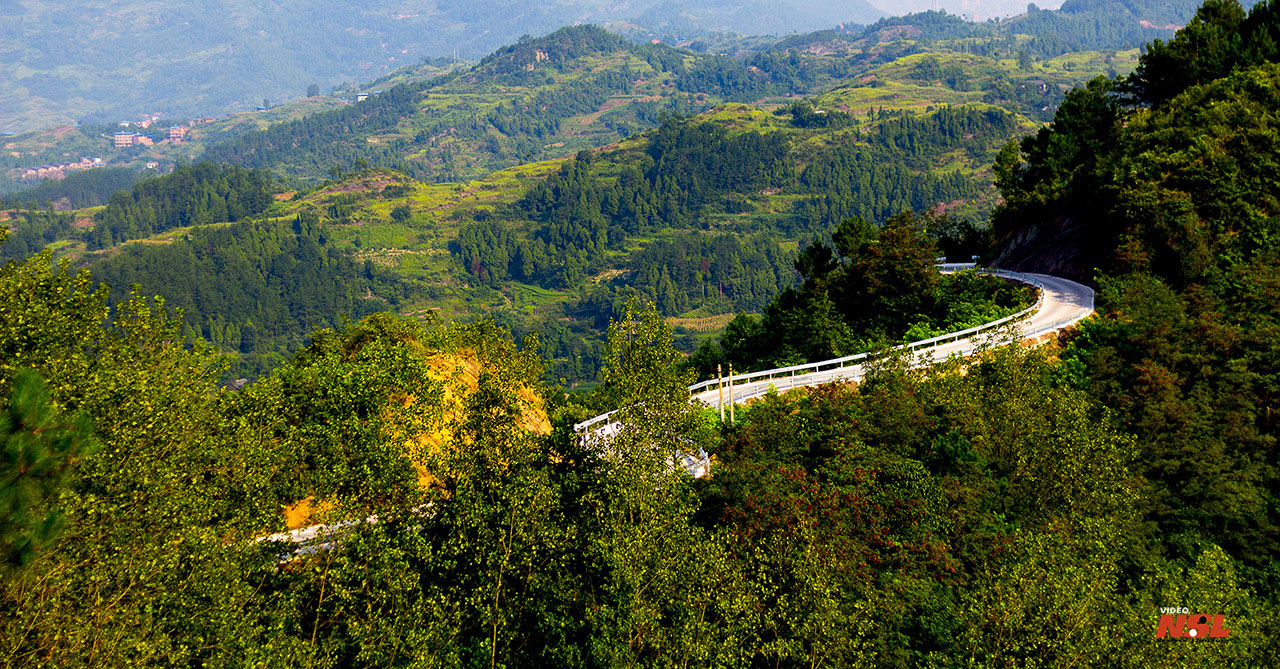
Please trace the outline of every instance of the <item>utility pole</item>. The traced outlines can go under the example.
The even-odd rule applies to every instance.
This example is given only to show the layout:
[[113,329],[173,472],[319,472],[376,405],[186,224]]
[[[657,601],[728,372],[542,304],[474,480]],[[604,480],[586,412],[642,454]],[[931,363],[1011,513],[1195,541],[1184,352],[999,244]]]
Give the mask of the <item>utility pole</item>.
[[717,371],[719,403],[720,420],[723,424],[725,417],[723,380],[723,372],[721,364],[717,364]]

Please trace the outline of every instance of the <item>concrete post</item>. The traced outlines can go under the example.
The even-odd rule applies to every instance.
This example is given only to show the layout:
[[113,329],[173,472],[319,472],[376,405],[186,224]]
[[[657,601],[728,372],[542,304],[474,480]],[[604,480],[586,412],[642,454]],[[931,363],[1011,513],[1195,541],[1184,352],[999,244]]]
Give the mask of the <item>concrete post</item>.
[[722,364],[717,364],[717,371],[719,403],[720,420],[723,424],[725,418],[723,380],[724,382]]

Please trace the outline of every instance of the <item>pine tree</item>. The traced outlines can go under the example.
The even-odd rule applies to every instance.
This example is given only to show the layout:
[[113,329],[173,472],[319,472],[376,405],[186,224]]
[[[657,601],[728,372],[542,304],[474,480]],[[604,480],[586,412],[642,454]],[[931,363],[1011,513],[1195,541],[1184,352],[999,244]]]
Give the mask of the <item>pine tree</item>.
[[57,505],[57,498],[68,482],[76,459],[95,449],[90,420],[82,414],[65,415],[53,406],[45,383],[38,373],[24,368],[17,373],[8,405],[0,411],[0,569],[20,567],[29,563],[40,549],[58,538],[65,520]]

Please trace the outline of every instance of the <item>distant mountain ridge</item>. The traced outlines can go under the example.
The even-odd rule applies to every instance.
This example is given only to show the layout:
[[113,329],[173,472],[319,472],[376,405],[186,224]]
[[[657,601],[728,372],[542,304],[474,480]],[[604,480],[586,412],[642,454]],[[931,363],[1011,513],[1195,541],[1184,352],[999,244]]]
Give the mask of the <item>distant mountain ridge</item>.
[[11,102],[0,105],[0,130],[16,131],[86,119],[117,120],[156,110],[178,117],[251,109],[263,101],[298,98],[312,82],[326,90],[345,81],[366,81],[428,55],[478,57],[524,33],[546,33],[568,23],[598,18],[594,1],[535,3],[522,0],[490,0],[486,2],[379,0],[352,3],[341,0],[280,0],[266,4],[242,0],[141,0],[124,5],[103,0],[84,0],[74,12],[53,3],[0,3],[0,95]]
[[[196,117],[251,110],[265,101],[277,103],[301,97],[313,82],[324,92],[344,84],[373,80],[428,57],[478,58],[525,35],[546,35],[563,26],[586,23],[626,25],[634,36],[683,39],[719,32],[783,35],[875,21],[885,15],[930,8],[898,3],[882,13],[865,0],[554,0],[548,3],[525,0],[367,0],[358,4],[336,0],[278,0],[267,4],[242,0],[139,0],[124,5],[103,0],[82,0],[73,11],[54,3],[0,3],[0,132],[21,132],[81,121],[119,121],[157,110],[171,117]],[[1147,0],[1067,0],[1063,12],[1092,19],[1105,29],[1144,20],[1154,25],[1180,24],[1195,10],[1194,0],[1158,3]],[[986,3],[963,0],[962,5],[981,6]]]
[[363,163],[393,167],[427,180],[453,180],[476,177],[503,166],[545,158],[549,148],[556,155],[606,144],[644,127],[651,127],[662,112],[693,112],[706,107],[689,92],[678,90],[676,79],[687,58],[699,63],[711,57],[689,54],[662,45],[634,44],[593,25],[562,28],[549,36],[522,39],[487,56],[473,67],[437,78],[394,86],[364,101],[247,134],[212,148],[205,156],[212,160],[277,169],[289,174],[313,176],[335,167],[349,169]]
[[[651,42],[633,27],[611,26],[627,32],[627,38],[594,25],[571,26],[542,37],[522,37],[469,67],[445,58],[406,66],[366,84],[331,94],[200,126],[178,150],[146,157],[167,163],[205,158],[279,170],[280,174],[313,178],[366,165],[393,167],[426,181],[470,179],[507,166],[559,157],[612,142],[657,124],[663,113],[695,113],[726,101],[784,104],[787,96],[808,95],[835,88],[899,57],[941,49],[1010,60],[1022,49],[1036,59],[1052,59],[1070,51],[1113,50],[1124,42],[1169,36],[1171,32],[1132,26],[1130,31],[1099,32],[1087,13],[1079,17],[1058,12],[1034,12],[1035,21],[1016,20],[975,24],[941,11],[885,18],[867,26],[853,24],[780,38],[707,35],[680,41],[681,48]],[[110,149],[111,124],[84,125],[67,140],[37,132],[11,138],[0,167],[20,168],[72,155],[90,155],[106,136],[103,157],[113,164],[141,159],[135,154],[123,155]],[[1063,79],[1041,75],[1036,94],[1002,89],[991,93],[991,99],[1038,120],[1051,113]],[[919,88],[903,97],[886,89],[873,96],[891,104],[935,99]],[[987,80],[976,70],[950,82]],[[11,168],[9,186],[0,183],[0,193],[18,190]],[[356,91],[381,93],[357,102]],[[929,77],[923,71],[907,81]]]
[[686,33],[694,31],[726,31],[744,34],[781,34],[819,30],[843,23],[867,24],[887,15],[864,0],[699,0],[694,2],[666,0],[637,16],[635,23],[659,33],[665,32]]
[[141,0],[123,5],[105,0],[84,0],[72,11],[52,3],[0,3],[0,100],[0,131],[19,132],[88,119],[101,121],[133,118],[144,112],[161,111],[173,116],[196,116],[251,109],[265,99],[278,102],[299,97],[312,82],[327,90],[344,82],[367,81],[425,57],[454,56],[477,58],[524,35],[543,35],[567,25],[639,19],[642,28],[665,29],[681,10],[703,18],[684,28],[694,30],[760,31],[777,34],[809,30],[854,19],[880,16],[866,1],[799,3],[783,12],[768,11],[763,0],[688,0],[676,3],[645,2],[490,0],[475,2],[460,0],[367,0],[356,4],[340,0],[280,0],[266,4],[242,0]]

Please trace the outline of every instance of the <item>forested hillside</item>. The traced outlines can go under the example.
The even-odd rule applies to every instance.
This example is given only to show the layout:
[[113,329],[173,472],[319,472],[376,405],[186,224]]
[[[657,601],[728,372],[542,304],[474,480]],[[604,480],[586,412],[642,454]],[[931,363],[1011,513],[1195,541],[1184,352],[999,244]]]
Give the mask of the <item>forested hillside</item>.
[[715,113],[685,121],[670,121],[640,141],[600,155],[581,153],[517,201],[508,213],[527,219],[528,238],[515,234],[481,234],[492,222],[463,227],[457,247],[465,267],[479,278],[498,281],[507,276],[550,286],[571,287],[581,282],[583,276],[608,269],[608,250],[625,248],[629,239],[668,228],[775,233],[783,238],[808,237],[824,233],[840,220],[859,214],[879,222],[898,212],[981,199],[984,189],[969,170],[938,170],[958,150],[982,156],[1019,127],[1014,117],[998,109],[944,108],[927,115],[881,112],[866,133],[852,126],[849,114],[834,112],[822,116],[833,120],[814,129],[809,106],[798,106],[769,115],[744,107],[727,107]]
[[[11,240],[0,253],[18,259],[47,246],[59,255],[97,264],[110,277],[117,296],[135,282],[185,308],[189,336],[211,342],[235,360],[223,378],[254,377],[276,353],[294,350],[310,328],[379,308],[460,318],[494,317],[517,333],[541,335],[553,378],[589,383],[600,363],[600,330],[632,294],[652,299],[678,329],[680,349],[690,352],[741,312],[759,312],[798,279],[792,264],[800,248],[852,215],[877,223],[906,210],[947,212],[953,220],[934,236],[945,252],[968,256],[984,244],[980,223],[995,199],[986,167],[1003,141],[1033,127],[1027,119],[1050,114],[1062,90],[1110,67],[1128,68],[1136,54],[1076,54],[1021,70],[1010,46],[973,41],[927,42],[914,32],[888,38],[888,25],[857,43],[817,33],[734,58],[632,43],[593,27],[574,28],[500,49],[473,68],[423,82],[395,85],[363,102],[286,122],[213,148],[211,155],[236,163],[284,168],[283,176],[201,162],[118,195],[104,209],[52,214],[25,206],[10,214]],[[277,246],[249,243],[258,227],[282,235],[303,214],[319,222],[325,268],[339,273],[299,291],[271,273]],[[252,219],[228,232],[247,266],[191,247],[214,239],[194,228]],[[248,306],[216,295],[241,291],[205,271],[225,267],[270,298]],[[730,103],[686,120],[670,114],[707,108],[724,99],[752,100],[775,99],[764,109]],[[189,264],[200,270],[157,281],[151,270]],[[339,309],[323,318],[299,318],[315,302]],[[942,15],[921,15],[897,27],[947,23]],[[299,191],[289,174],[329,177]],[[402,174],[433,180],[466,177],[455,184],[417,184]],[[395,165],[406,173],[371,170],[370,164]],[[796,93],[834,88],[819,96],[798,100]],[[657,132],[620,139],[649,125]],[[905,328],[882,334],[899,339]]]
[[[106,170],[99,176],[96,169],[71,178],[59,187],[56,182],[17,197],[8,225],[13,245],[0,251],[0,257],[22,258],[55,243],[64,254],[109,249],[123,242],[150,237],[176,229],[236,221],[262,214],[273,201],[272,195],[277,189],[271,174],[205,162],[196,165],[179,167],[169,174],[138,181],[138,175],[131,171]],[[59,204],[67,205],[72,197],[85,202],[80,207],[67,212],[65,207],[54,208],[53,195],[58,195]],[[24,198],[46,194],[43,206]],[[104,194],[105,187],[121,183],[125,187]]]
[[[892,27],[862,36],[794,38],[764,50],[735,57],[676,49],[660,44],[633,45],[594,26],[568,27],[546,37],[527,40],[495,52],[473,68],[429,81],[397,85],[359,104],[279,124],[232,139],[207,151],[209,159],[311,177],[364,164],[392,167],[423,180],[452,180],[471,177],[508,165],[567,155],[658,125],[664,113],[696,113],[724,101],[749,102],[816,93],[871,73],[886,79],[876,68],[901,58],[926,51],[979,53],[988,58],[982,81],[946,82],[947,90],[987,92],[986,79],[1001,79],[1009,92],[999,89],[993,101],[1028,116],[1054,107],[1063,89],[1088,77],[1076,68],[1099,73],[1125,64],[1109,55],[1107,63],[1046,64],[1038,68],[1017,69],[1015,39],[992,34],[974,35],[966,26],[941,45],[928,42],[919,25],[931,26],[929,15],[905,20],[897,34]],[[910,97],[921,107],[941,100],[923,84]],[[914,81],[944,79],[933,74],[915,74]],[[1026,84],[1033,81],[1034,96]]]
[[[311,85],[328,91],[379,78],[421,61],[456,56],[473,60],[524,35],[542,36],[562,26],[589,22],[615,27],[646,43],[653,39],[685,44],[724,36],[727,30],[740,34],[785,36],[797,32],[869,23],[884,15],[864,1],[829,0],[764,4],[756,0],[650,0],[622,3],[576,0],[542,3],[519,0],[493,0],[481,4],[441,1],[425,6],[378,0],[355,7],[340,2],[284,0],[268,5],[235,0],[136,2],[124,9],[100,0],[85,0],[71,16],[37,4],[13,4],[0,7],[1,58],[14,74],[0,83],[0,93],[9,104],[0,109],[0,132],[24,132],[79,122],[111,122],[158,110],[180,117],[219,116],[229,112],[251,110],[265,99],[274,103],[301,98]],[[1126,48],[1172,33],[1165,26],[1184,22],[1194,8],[1184,0],[1168,6],[1130,2],[1067,2],[1061,12],[1040,11],[1048,20],[1033,19],[1006,32],[1035,36],[1047,56],[1059,55],[1063,48]],[[893,5],[890,13],[924,10]]]
[[1234,1],[1212,0],[1172,41],[1152,44],[1134,75],[1116,80],[1099,79],[1069,95],[1051,126],[1003,151],[995,169],[1005,204],[996,210],[997,261],[1007,266],[1076,276],[1100,286],[1101,319],[1084,324],[1062,353],[1069,381],[1114,410],[1116,424],[1135,437],[1136,469],[1151,485],[1141,509],[1159,539],[1154,551],[1163,561],[1188,563],[1206,546],[1222,547],[1259,594],[1275,592],[1277,537],[1275,447],[1280,434],[1275,390],[1280,379],[1280,314],[1276,196],[1280,181],[1275,164],[1280,56],[1271,37],[1280,25],[1275,5],[1260,2],[1248,14]]
[[104,205],[110,197],[118,191],[125,190],[147,175],[144,171],[126,168],[98,168],[90,170],[71,173],[61,180],[45,180],[36,186],[19,191],[0,198],[0,208],[8,208],[32,210],[39,208],[79,209]]
[[[330,91],[277,107],[274,97],[261,104],[265,109],[191,125],[182,142],[117,148],[111,144],[116,119],[62,125],[7,138],[0,165],[11,169],[0,177],[0,193],[22,188],[20,168],[54,164],[94,155],[114,165],[190,163],[212,150],[209,157],[316,179],[335,169],[352,170],[363,164],[390,166],[432,180],[475,176],[532,159],[565,156],[656,125],[663,111],[697,111],[723,101],[780,103],[783,96],[812,94],[862,78],[887,63],[918,53],[979,55],[990,60],[979,67],[966,63],[968,77],[943,76],[949,91],[991,92],[995,102],[1032,118],[1048,120],[1063,90],[1095,74],[1126,71],[1134,59],[1124,53],[1138,45],[1101,37],[1080,42],[1099,52],[1089,57],[1060,44],[1039,50],[1027,41],[1061,33],[1063,26],[1022,30],[1015,23],[974,24],[935,11],[883,21],[868,29],[850,25],[801,35],[742,38],[715,36],[655,42],[621,26],[638,44],[630,44],[595,27],[577,27],[501,49],[473,69],[451,59],[434,58],[405,66],[365,84],[346,83]],[[879,103],[926,105],[938,101],[938,94],[921,84],[912,90],[881,90]],[[196,112],[184,112],[155,125],[162,140],[168,124],[189,124]],[[358,93],[375,93],[371,99],[352,105]],[[1169,35],[1172,31],[1152,29],[1150,35]],[[900,83],[878,76],[878,85]]]
[[269,174],[232,167],[222,167],[206,162],[190,167],[180,167],[170,174],[147,180],[126,191],[118,192],[110,198],[103,210],[95,214],[92,231],[87,237],[90,250],[107,248],[124,241],[152,236],[175,228],[204,225],[239,220],[262,213],[272,201],[273,184]]
[[[984,244],[976,222],[995,197],[982,167],[1026,122],[997,107],[982,105],[914,111],[817,109],[802,101],[769,113],[744,105],[727,105],[697,117],[666,120],[657,130],[566,160],[517,167],[461,184],[422,184],[394,171],[371,169],[343,176],[312,190],[271,194],[282,187],[264,173],[201,162],[119,193],[100,211],[64,213],[22,210],[15,213],[9,257],[21,257],[47,246],[92,265],[113,286],[115,299],[134,283],[184,309],[188,335],[213,343],[235,360],[226,378],[250,377],[268,368],[271,355],[296,349],[309,329],[384,308],[419,314],[434,310],[449,318],[495,318],[518,333],[536,332],[542,337],[553,375],[575,384],[593,379],[599,366],[600,330],[632,295],[656,301],[665,316],[687,322],[679,345],[688,352],[740,311],[757,312],[797,280],[794,265],[798,248],[828,234],[842,218],[859,215],[877,223],[903,210],[951,211],[930,234],[951,254],[973,254]],[[279,257],[317,245],[320,250],[297,257],[304,282],[279,269]],[[880,332],[892,340],[906,335],[907,326]],[[312,241],[294,236],[301,220]],[[315,315],[317,303],[332,308],[326,316]]]
[[234,364],[223,374],[228,378],[254,377],[303,345],[314,329],[339,326],[345,317],[353,319],[399,305],[405,294],[397,278],[368,261],[361,262],[330,242],[314,215],[301,215],[291,221],[253,222],[194,230],[169,244],[158,245],[144,244],[94,265],[94,276],[112,287],[111,298],[117,304],[126,300],[133,285],[147,295],[162,295],[170,307],[183,308],[183,332],[196,341],[205,341],[233,356]]

